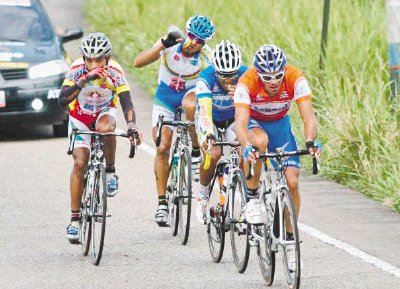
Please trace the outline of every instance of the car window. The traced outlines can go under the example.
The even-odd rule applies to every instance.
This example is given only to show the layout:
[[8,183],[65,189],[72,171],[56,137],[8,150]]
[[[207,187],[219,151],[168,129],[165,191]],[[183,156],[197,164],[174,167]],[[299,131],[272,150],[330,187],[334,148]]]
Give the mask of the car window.
[[0,6],[0,41],[12,41],[35,42],[51,41],[53,38],[52,28],[46,16],[40,11],[36,10],[33,6],[29,7],[19,6]]

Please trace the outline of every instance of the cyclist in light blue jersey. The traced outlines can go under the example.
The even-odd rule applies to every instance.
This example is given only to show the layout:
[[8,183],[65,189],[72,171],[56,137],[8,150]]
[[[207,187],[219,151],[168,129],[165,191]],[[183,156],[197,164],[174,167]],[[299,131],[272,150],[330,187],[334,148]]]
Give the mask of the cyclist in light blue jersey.
[[[233,43],[229,41],[222,41],[214,47],[212,65],[202,71],[196,86],[197,107],[196,118],[196,130],[203,154],[207,153],[208,140],[215,141],[217,134],[217,129],[221,128],[225,130],[224,137],[226,141],[232,141],[236,140],[234,119],[235,115],[235,109],[233,103],[233,97],[237,82],[239,78],[248,68],[242,65],[241,53],[238,47]],[[204,156],[200,168],[200,189],[197,198],[196,216],[201,223],[205,224],[209,221],[208,211],[209,187],[215,171],[216,165],[222,154],[220,147],[212,147],[210,165],[208,169],[204,169]]]

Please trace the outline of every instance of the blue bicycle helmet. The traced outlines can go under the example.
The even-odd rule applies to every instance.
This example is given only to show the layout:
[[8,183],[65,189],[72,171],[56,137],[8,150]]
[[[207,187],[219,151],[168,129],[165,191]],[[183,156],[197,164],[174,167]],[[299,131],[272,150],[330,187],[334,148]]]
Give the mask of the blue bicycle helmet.
[[273,73],[281,71],[285,68],[287,61],[286,57],[283,50],[274,45],[267,44],[262,46],[257,50],[253,60],[253,64],[256,68],[258,72],[263,73]]
[[192,33],[204,40],[207,41],[211,40],[214,36],[215,32],[215,27],[214,25],[208,17],[200,15],[196,15],[191,17],[190,17],[186,23],[186,27],[187,31]]

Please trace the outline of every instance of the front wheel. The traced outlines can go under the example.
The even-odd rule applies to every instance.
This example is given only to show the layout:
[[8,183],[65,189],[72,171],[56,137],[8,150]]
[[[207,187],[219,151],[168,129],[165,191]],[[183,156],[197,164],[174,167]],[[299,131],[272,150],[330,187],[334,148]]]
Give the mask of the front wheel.
[[186,245],[189,235],[190,226],[192,193],[192,180],[191,157],[188,148],[184,147],[181,151],[180,156],[180,165],[178,193],[178,200],[179,222],[179,230],[178,230],[181,240],[181,244]]
[[282,206],[282,210],[283,224],[282,249],[284,270],[288,287],[290,289],[298,289],[300,285],[301,268],[299,235],[293,200],[291,193],[287,189],[283,188],[280,193],[281,200]]
[[248,239],[248,235],[250,227],[245,220],[244,212],[246,203],[247,195],[247,187],[244,175],[241,170],[237,170],[233,179],[232,189],[231,190],[232,202],[231,206],[232,210],[232,218],[230,226],[232,251],[235,264],[239,273],[243,273],[247,267],[249,257],[250,247]]
[[264,280],[267,286],[271,286],[273,282],[274,278],[275,268],[275,252],[271,249],[272,243],[272,233],[268,227],[264,225],[262,226],[257,226],[256,229],[258,233],[261,238],[258,243],[257,252],[260,270]]
[[92,235],[91,248],[92,257],[94,265],[98,265],[101,259],[103,250],[105,234],[107,211],[107,198],[106,175],[104,165],[100,164],[95,174],[93,194],[91,200],[91,207],[92,211],[91,222]]
[[222,258],[224,250],[225,242],[225,204],[226,206],[225,194],[222,187],[218,185],[218,178],[221,177],[217,173],[213,180],[212,186],[210,190],[210,197],[209,201],[210,209],[210,221],[207,227],[207,232],[209,248],[211,256],[214,262],[218,263]]
[[90,248],[91,236],[91,219],[90,214],[91,198],[92,194],[91,189],[92,188],[91,184],[91,180],[88,175],[85,179],[83,193],[81,199],[81,231],[80,240],[83,256],[87,256]]

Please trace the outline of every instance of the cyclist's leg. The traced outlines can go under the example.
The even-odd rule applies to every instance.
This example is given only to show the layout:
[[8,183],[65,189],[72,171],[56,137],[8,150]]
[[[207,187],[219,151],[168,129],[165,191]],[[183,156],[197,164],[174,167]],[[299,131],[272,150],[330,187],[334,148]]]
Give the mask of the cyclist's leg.
[[[168,220],[168,210],[166,198],[166,192],[167,184],[169,173],[169,158],[172,139],[173,131],[172,127],[167,126],[163,126],[161,133],[161,140],[159,145],[156,150],[156,155],[154,161],[154,170],[156,181],[156,185],[158,197],[158,205],[155,217],[155,221],[161,226],[165,226]],[[157,128],[158,117],[161,113],[163,115],[165,121],[173,121],[176,112],[169,110],[173,108],[167,108],[162,105],[156,105],[157,101],[153,106],[152,119],[152,124],[153,126],[152,131],[154,142],[156,142],[158,129]]]
[[[104,138],[104,154],[106,162],[106,169],[107,189],[107,193],[109,197],[115,196],[118,192],[118,177],[115,170],[115,163],[116,141],[116,136],[108,136]],[[97,118],[96,125],[96,130],[99,132],[113,132],[116,127],[116,108],[112,107],[108,107],[101,112]]]
[[[263,127],[262,128],[258,122],[250,117],[248,128],[248,137],[252,145],[258,147],[260,152],[265,152],[269,141],[268,135],[267,134]],[[254,166],[254,175],[247,183],[249,190],[255,193],[258,187],[260,175],[261,175],[262,162],[258,160]],[[247,176],[247,166],[245,166],[246,174]]]
[[[261,124],[266,131],[269,137],[270,141],[268,145],[268,151],[275,151],[277,148],[285,146],[285,150],[290,151],[297,150],[297,146],[295,138],[291,130],[290,119],[289,115],[275,122],[266,122]],[[299,156],[294,156],[286,160],[286,164],[287,168],[285,172],[288,187],[293,197],[296,216],[297,218],[300,208],[300,197],[298,187],[298,183],[300,164],[300,160]]]
[[[197,196],[197,202],[196,215],[200,223],[204,223],[208,223],[209,216],[208,203],[209,198],[210,184],[215,173],[216,165],[222,154],[221,147],[212,147],[211,152],[210,164],[208,170],[204,169],[204,165],[206,157],[205,158],[206,149],[202,144],[201,149],[203,155],[202,160],[200,166],[200,185],[199,192]],[[214,125],[214,135],[217,135],[217,131]],[[206,222],[204,221],[206,217]]]
[[[186,119],[190,121],[194,122],[196,109],[196,101],[195,88],[191,88],[193,89],[188,90],[183,97],[182,102],[182,107],[186,114]],[[193,126],[189,128],[189,132],[192,142],[192,146],[194,149],[199,148],[199,145],[196,132],[194,127]]]
[[[80,225],[80,202],[84,184],[84,176],[88,161],[89,157],[90,147],[90,136],[78,135],[76,138],[74,148],[73,154],[72,154],[74,162],[73,168],[70,177],[71,210],[71,222],[67,228],[67,237],[71,243],[79,243]],[[78,128],[84,130],[89,130],[87,126],[83,123],[76,119],[70,116],[69,125],[69,134],[71,134],[73,128]]]

